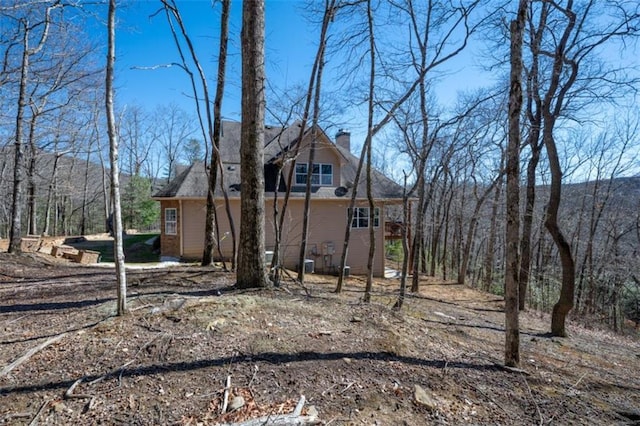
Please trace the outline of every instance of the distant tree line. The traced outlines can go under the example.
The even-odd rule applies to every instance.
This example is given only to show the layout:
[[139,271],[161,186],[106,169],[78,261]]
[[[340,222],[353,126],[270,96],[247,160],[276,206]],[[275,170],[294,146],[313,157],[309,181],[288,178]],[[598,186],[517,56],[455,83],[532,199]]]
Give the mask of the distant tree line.
[[[102,60],[104,40],[92,40],[82,26],[91,16],[76,5],[60,2],[37,2],[12,1],[0,5],[0,58],[2,62],[0,79],[0,238],[9,238],[12,233],[44,235],[69,235],[105,232],[112,208],[108,175],[108,143],[103,106],[104,92]],[[150,199],[151,193],[175,174],[180,165],[204,159],[204,147],[196,137],[192,116],[174,104],[166,104],[149,111],[137,105],[121,106],[116,112],[121,145],[122,198],[124,226],[141,230],[158,229],[159,210],[157,204]]]

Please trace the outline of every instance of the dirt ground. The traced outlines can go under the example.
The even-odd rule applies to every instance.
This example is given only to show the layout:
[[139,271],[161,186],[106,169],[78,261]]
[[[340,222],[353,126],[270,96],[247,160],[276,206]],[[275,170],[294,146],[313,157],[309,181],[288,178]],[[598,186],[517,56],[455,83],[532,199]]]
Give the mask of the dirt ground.
[[[291,282],[273,290],[243,291],[232,288],[234,275],[196,266],[176,266],[128,271],[128,316],[115,317],[115,278],[113,268],[73,264],[38,254],[19,257],[0,252],[0,424],[210,425],[238,422],[270,414],[291,413],[304,394],[306,404],[301,414],[327,425],[407,425],[512,424],[601,425],[640,424],[640,340],[570,325],[571,338],[548,338],[549,318],[541,314],[526,312],[521,315],[522,372],[502,369],[504,341],[503,299],[458,285],[422,280],[420,294],[409,295],[401,312],[391,309],[397,294],[398,280],[381,280],[375,284],[372,304],[362,304],[363,282],[350,277],[342,294],[334,294],[335,278],[311,275],[304,287]],[[227,381],[229,398],[236,410],[221,413]]]

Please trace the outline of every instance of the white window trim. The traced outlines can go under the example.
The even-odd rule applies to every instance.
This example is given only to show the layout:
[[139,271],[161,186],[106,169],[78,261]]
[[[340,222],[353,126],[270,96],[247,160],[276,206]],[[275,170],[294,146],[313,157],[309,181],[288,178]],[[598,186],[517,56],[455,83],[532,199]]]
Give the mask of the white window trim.
[[[333,186],[333,177],[334,165],[331,163],[313,163],[313,167],[317,166],[319,170],[319,174],[313,174],[318,176],[318,183],[311,185],[322,186]],[[294,166],[295,168],[295,185],[300,186],[306,185],[306,178],[308,174],[308,163],[296,162]],[[331,166],[331,172],[328,174],[323,174],[322,171],[323,166]],[[305,165],[305,173],[297,173],[297,165]],[[330,183],[322,183],[322,176],[330,176]],[[304,182],[299,184],[298,180],[298,176],[304,176]]]
[[[353,218],[351,224],[351,229],[369,229],[369,207],[355,207],[356,211],[354,213]],[[374,228],[379,228],[380,224],[380,207],[374,207]],[[367,226],[354,226],[354,222],[358,219],[367,219]],[[349,209],[347,209],[347,220],[348,218]],[[359,214],[358,212],[366,213],[364,214]],[[359,221],[355,223],[359,225]]]
[[[178,220],[177,209],[175,208],[165,208],[165,213],[164,217],[165,221],[164,226],[165,234],[168,235],[177,235],[177,224]],[[174,212],[173,214],[174,218],[173,220],[169,220],[168,218],[168,214],[169,210]],[[173,227],[172,233],[170,226],[174,226]]]

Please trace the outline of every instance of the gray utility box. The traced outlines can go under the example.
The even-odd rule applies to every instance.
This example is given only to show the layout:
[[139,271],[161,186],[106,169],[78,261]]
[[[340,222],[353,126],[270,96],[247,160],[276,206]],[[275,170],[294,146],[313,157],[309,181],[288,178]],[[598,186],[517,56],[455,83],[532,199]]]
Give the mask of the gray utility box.
[[314,273],[314,264],[315,264],[314,260],[310,259],[305,259],[304,262],[304,272],[307,273]]

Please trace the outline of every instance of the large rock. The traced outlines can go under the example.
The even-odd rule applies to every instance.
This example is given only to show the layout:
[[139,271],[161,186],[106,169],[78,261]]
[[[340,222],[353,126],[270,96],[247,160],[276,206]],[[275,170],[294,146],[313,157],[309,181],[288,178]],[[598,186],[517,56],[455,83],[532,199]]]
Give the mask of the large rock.
[[241,396],[235,396],[231,401],[228,408],[228,411],[233,411],[237,410],[241,408],[245,405],[245,399]]
[[435,399],[431,396],[419,385],[415,383],[414,388],[415,388],[414,395],[415,401],[420,405],[424,406],[430,410],[433,411],[437,409],[437,403]]

